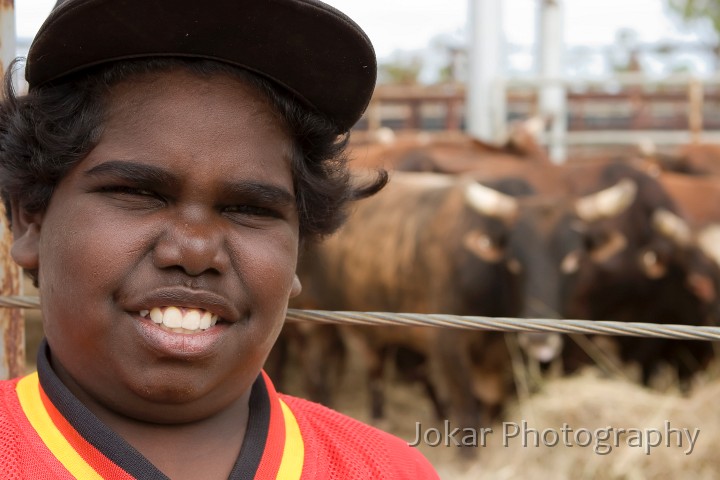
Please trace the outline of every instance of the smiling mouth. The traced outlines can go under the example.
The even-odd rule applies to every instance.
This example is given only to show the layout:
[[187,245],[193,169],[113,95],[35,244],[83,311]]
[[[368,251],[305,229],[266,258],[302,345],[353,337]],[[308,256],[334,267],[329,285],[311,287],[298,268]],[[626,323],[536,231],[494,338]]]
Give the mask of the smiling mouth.
[[192,308],[169,306],[164,307],[155,307],[150,310],[143,310],[139,312],[140,316],[150,320],[155,324],[174,333],[191,334],[202,332],[210,328],[216,324],[219,319],[218,315],[213,314],[206,310],[198,308]]

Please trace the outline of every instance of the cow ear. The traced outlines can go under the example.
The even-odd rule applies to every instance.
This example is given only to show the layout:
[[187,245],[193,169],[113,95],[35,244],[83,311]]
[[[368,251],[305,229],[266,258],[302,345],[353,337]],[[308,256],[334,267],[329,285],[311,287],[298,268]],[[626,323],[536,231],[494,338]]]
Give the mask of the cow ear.
[[711,277],[700,273],[695,272],[688,275],[687,280],[687,285],[692,292],[701,300],[705,303],[708,304],[712,303],[715,299],[717,294],[714,283]]
[[33,271],[38,269],[39,265],[39,251],[40,231],[43,215],[40,213],[28,213],[17,201],[13,200],[11,203],[11,210],[13,243],[10,252],[13,259],[18,265],[27,271]]
[[290,293],[290,298],[292,298],[296,297],[300,294],[302,290],[302,286],[298,276],[296,274],[293,279],[293,280]]
[[466,233],[463,238],[463,244],[466,249],[474,255],[484,261],[490,263],[496,263],[500,261],[503,255],[502,249],[494,244],[491,238],[486,234],[478,230],[473,230]]

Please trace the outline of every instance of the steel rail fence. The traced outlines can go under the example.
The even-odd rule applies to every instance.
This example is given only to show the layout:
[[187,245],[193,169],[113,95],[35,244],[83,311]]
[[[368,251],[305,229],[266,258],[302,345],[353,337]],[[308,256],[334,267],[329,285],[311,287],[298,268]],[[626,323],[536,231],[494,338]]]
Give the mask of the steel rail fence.
[[[406,326],[439,327],[489,331],[538,333],[589,334],[627,336],[709,341],[720,340],[720,327],[609,321],[603,320],[547,319],[529,319],[438,314],[430,314],[369,312],[326,311],[289,309],[286,319],[292,321],[374,326]],[[0,307],[11,308],[37,309],[40,305],[38,297],[26,296],[0,296]]]

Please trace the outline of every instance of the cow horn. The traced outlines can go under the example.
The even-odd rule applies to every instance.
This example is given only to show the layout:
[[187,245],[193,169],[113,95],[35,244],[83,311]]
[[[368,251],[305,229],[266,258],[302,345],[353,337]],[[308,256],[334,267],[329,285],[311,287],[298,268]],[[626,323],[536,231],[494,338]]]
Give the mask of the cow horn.
[[473,182],[468,184],[465,190],[465,197],[467,204],[479,213],[490,216],[505,218],[514,218],[518,210],[518,202],[515,198],[488,187],[482,185],[476,182]]
[[658,209],[653,212],[652,219],[652,224],[656,231],[675,242],[678,246],[686,246],[690,244],[692,237],[690,228],[685,220],[679,216],[665,209]]
[[713,224],[704,228],[697,236],[697,242],[701,250],[711,259],[719,265],[720,265],[720,224]]
[[577,214],[581,219],[589,222],[616,216],[623,212],[631,205],[635,198],[637,193],[637,185],[632,179],[624,178],[615,185],[596,193],[578,199],[575,204],[575,210]]

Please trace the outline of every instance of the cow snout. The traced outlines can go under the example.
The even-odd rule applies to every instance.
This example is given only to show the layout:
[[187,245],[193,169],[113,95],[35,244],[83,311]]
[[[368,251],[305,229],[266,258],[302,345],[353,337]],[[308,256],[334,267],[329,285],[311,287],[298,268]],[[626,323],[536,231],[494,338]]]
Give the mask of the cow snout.
[[520,346],[529,357],[541,363],[548,363],[558,357],[562,351],[563,339],[561,335],[556,333],[518,333],[518,341]]

